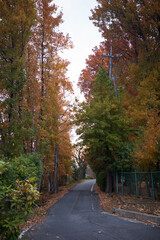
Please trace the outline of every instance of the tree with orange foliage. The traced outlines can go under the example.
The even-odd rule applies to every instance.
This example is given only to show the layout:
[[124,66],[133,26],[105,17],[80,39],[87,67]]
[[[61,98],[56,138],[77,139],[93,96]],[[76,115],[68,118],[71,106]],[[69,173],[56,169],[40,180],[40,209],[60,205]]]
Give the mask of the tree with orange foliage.
[[110,50],[110,42],[107,41],[100,44],[99,48],[97,47],[96,47],[92,50],[93,52],[92,54],[88,56],[88,59],[86,59],[86,67],[82,71],[79,78],[78,85],[79,86],[81,91],[84,94],[85,98],[89,100],[91,95],[91,90],[93,86],[94,80],[98,71],[102,66],[106,66],[107,71],[109,68],[109,62],[107,58],[103,58],[103,54]]
[[[37,24],[33,31],[33,37],[30,43],[30,47],[33,51],[33,52],[30,69],[32,69],[31,84],[35,88],[31,89],[33,98],[32,104],[33,114],[33,120],[35,131],[34,139],[32,141],[32,151],[41,152],[43,156],[43,163],[48,184],[48,191],[53,191],[53,184],[54,175],[57,170],[56,163],[57,154],[56,152],[57,146],[61,141],[61,136],[59,133],[61,130],[61,125],[60,116],[63,115],[64,110],[68,104],[64,99],[67,91],[72,92],[72,87],[66,76],[68,61],[61,59],[58,52],[73,46],[68,35],[64,36],[62,32],[59,31],[59,25],[63,22],[62,17],[62,13],[58,11],[57,6],[50,0],[37,0]],[[66,133],[68,134],[70,128],[66,128]],[[61,156],[60,147],[58,152]]]
[[160,169],[160,161],[159,157],[160,147],[160,138],[159,140],[160,134],[160,120],[158,114],[154,113],[148,118],[147,124],[143,133],[140,137],[139,141],[137,142],[137,146],[135,156],[137,160],[137,166],[143,171],[155,171]]
[[[72,173],[69,167],[72,154],[72,150],[69,135],[70,130],[69,123],[69,116],[68,103],[66,100],[66,92],[72,93],[72,87],[71,83],[66,76],[68,61],[64,60],[59,56],[59,52],[73,46],[68,35],[65,36],[58,28],[63,21],[62,14],[52,0],[47,0],[24,0],[8,1],[0,1],[0,66],[1,70],[0,81],[1,89],[0,95],[1,99],[0,106],[1,119],[0,128],[0,154],[13,158],[20,155],[30,153],[34,155],[41,154],[45,179],[52,175],[46,185],[51,186],[53,182],[55,171],[55,165],[56,145],[59,144],[59,159],[60,163],[58,173],[61,178],[61,174]],[[48,187],[49,192],[52,187]]]
[[[124,106],[129,117],[134,120],[134,125],[138,132],[138,137],[136,136],[132,137],[133,142],[137,142],[135,150],[135,154],[137,161],[136,165],[142,169],[155,169],[155,164],[158,168],[159,160],[158,156],[159,142],[159,105],[160,107],[159,98],[159,74],[160,70],[159,61],[160,52],[159,49],[160,29],[159,25],[160,13],[160,5],[158,0],[129,1],[121,0],[113,0],[109,1],[97,0],[98,4],[92,11],[91,19],[101,32],[104,38],[111,40],[115,48],[119,48],[119,54],[124,55],[126,59],[117,64],[117,75],[121,86],[125,89]],[[123,49],[123,43],[118,46],[117,42],[127,43],[125,52]]]

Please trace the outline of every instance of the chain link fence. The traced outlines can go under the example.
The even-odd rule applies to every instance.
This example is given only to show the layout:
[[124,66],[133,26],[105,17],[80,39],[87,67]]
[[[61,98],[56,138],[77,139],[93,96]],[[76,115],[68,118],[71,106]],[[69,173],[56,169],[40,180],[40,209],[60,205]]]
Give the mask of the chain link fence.
[[116,176],[116,192],[125,195],[129,195],[144,198],[149,198],[155,200],[160,200],[160,171],[156,171],[158,172],[125,172],[117,173]]

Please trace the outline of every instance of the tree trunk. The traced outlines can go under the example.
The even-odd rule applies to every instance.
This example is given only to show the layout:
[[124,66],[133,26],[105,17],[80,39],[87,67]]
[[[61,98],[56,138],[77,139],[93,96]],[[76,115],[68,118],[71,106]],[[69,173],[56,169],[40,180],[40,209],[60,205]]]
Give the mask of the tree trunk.
[[55,176],[54,185],[55,193],[58,193],[58,183],[57,179],[58,165],[58,145],[56,142],[55,151]]
[[112,173],[108,168],[107,166],[106,170],[107,174],[106,181],[106,187],[105,192],[108,193],[112,193],[113,191],[113,178]]
[[116,188],[117,184],[116,180],[118,176],[116,178],[116,172],[114,172],[113,175],[113,188],[112,188],[114,192],[116,192]]
[[[31,147],[31,152],[35,152],[35,136],[34,131],[35,123],[34,125],[35,111],[35,102],[36,86],[36,72],[38,57],[38,53],[37,54],[35,59],[34,70],[34,81],[33,94],[32,113],[32,132]],[[37,53],[38,51],[38,50],[37,48]]]
[[41,85],[42,83],[41,88],[41,102],[40,111],[40,115],[39,117],[42,121],[43,111],[43,104],[44,98],[43,100],[44,96],[44,54],[45,56],[44,49],[44,27],[42,30],[42,36],[41,51]]
[[53,182],[54,175],[52,171],[51,174],[51,192],[54,191],[54,180]]
[[50,172],[48,172],[48,192],[52,191],[51,190],[50,177]]

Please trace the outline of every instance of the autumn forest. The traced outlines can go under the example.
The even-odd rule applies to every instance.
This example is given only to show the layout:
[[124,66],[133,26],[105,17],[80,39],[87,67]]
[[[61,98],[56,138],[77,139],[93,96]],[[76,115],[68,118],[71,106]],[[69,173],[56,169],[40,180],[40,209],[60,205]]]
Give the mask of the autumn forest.
[[[4,217],[21,219],[13,207],[12,217],[7,211],[8,206],[4,205],[4,199],[14,200],[27,216],[32,204],[39,198],[39,192],[58,192],[58,185],[66,184],[69,178],[73,180],[78,180],[78,172],[88,164],[93,170],[96,176],[103,171],[107,172],[108,184],[114,172],[128,171],[160,171],[160,60],[160,0],[113,0],[109,1],[97,0],[97,5],[90,13],[90,20],[100,31],[104,39],[102,43],[94,48],[86,60],[86,66],[81,72],[78,82],[78,86],[85,98],[84,102],[75,101],[72,105],[68,97],[73,93],[72,84],[66,75],[69,62],[61,57],[63,50],[72,48],[73,44],[69,35],[64,35],[61,31],[61,25],[63,21],[63,14],[52,0],[1,0],[0,5],[0,157],[0,208],[4,210],[0,222],[5,225],[3,229],[4,239],[8,236],[8,222],[3,222]],[[80,140],[74,146],[71,141],[71,131],[75,127]],[[112,184],[107,186],[106,192],[114,191]],[[11,229],[17,232],[18,219],[16,225]],[[25,199],[26,193],[30,196]],[[80,160],[82,165],[77,165]]]

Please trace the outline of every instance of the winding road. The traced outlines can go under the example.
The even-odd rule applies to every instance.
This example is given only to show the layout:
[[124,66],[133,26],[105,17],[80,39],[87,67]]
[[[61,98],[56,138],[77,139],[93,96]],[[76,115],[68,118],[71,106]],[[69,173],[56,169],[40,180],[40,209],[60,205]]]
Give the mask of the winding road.
[[153,240],[160,240],[160,227],[156,227],[151,225],[147,225],[143,223],[116,216],[105,212],[100,208],[98,196],[94,192],[94,187],[95,180],[89,180],[79,184],[75,187],[70,190],[64,197],[53,206],[49,210],[47,215],[43,223],[34,226],[25,233],[25,238],[29,240],[58,240],[56,239],[65,240]]

